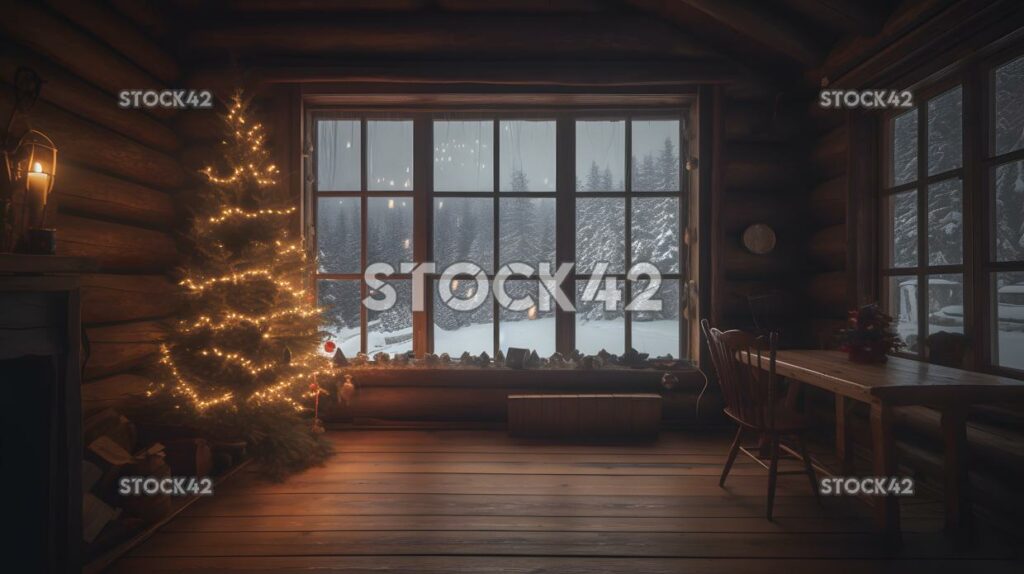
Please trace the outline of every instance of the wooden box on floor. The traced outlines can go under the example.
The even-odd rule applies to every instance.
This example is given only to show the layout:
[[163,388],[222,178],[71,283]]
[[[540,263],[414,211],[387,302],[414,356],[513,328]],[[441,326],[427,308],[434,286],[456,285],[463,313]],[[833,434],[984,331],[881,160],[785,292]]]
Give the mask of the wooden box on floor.
[[537,394],[508,396],[508,428],[511,435],[519,437],[538,438],[557,438],[581,440],[650,440],[657,437],[661,420],[662,400],[660,395],[651,393],[630,394]]

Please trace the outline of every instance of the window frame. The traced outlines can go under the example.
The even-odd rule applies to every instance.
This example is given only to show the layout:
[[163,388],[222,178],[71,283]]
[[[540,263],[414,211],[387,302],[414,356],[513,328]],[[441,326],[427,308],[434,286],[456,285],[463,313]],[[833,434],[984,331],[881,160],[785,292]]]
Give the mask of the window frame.
[[[360,197],[361,212],[361,269],[365,269],[368,199],[374,197],[410,197],[413,201],[413,257],[416,262],[433,260],[433,226],[435,198],[490,198],[493,203],[493,268],[486,274],[490,279],[499,268],[501,198],[555,198],[555,265],[575,260],[576,205],[575,174],[575,120],[616,117],[632,119],[671,119],[679,121],[680,192],[635,192],[635,197],[678,197],[679,272],[662,274],[663,279],[679,280],[679,352],[672,354],[696,364],[700,355],[692,333],[699,302],[690,299],[696,288],[696,246],[686,242],[690,235],[696,238],[695,225],[699,199],[696,173],[683,168],[698,147],[696,122],[697,94],[673,94],[678,103],[645,104],[641,97],[636,104],[610,106],[570,103],[565,106],[477,107],[361,106],[329,102],[303,106],[304,155],[303,206],[310,253],[316,255],[317,200],[322,197]],[[433,121],[486,119],[493,122],[493,190],[488,192],[434,191],[433,156]],[[501,191],[500,124],[507,120],[530,120],[555,121],[556,179],[554,191],[532,192]],[[367,119],[411,119],[413,123],[413,176],[411,190],[370,191],[366,190]],[[322,119],[357,119],[360,123],[360,191],[318,191],[317,186],[316,122]],[[434,281],[440,277],[440,271],[426,276],[426,310],[413,313],[413,350],[417,357],[434,350],[433,297]],[[632,217],[631,208],[631,122],[626,121],[625,192],[580,192],[585,196],[626,197],[626,267],[622,273],[607,274],[625,281],[624,298],[628,303],[629,282],[624,280],[633,254],[630,239]],[[556,350],[564,354],[575,349],[575,313],[555,309]],[[361,299],[369,293],[360,273],[321,273],[315,266],[311,277],[314,292],[320,279],[359,280]],[[499,349],[500,309],[493,295],[493,331],[492,352]],[[367,353],[367,309],[360,303],[360,349]],[[581,275],[575,269],[562,287],[571,298],[575,293],[575,279]],[[632,316],[626,312],[625,349],[630,348]],[[396,273],[391,279],[410,279],[411,275]],[[511,281],[530,280],[512,276]]]
[[[969,339],[968,369],[1024,379],[1024,370],[996,365],[997,313],[994,276],[998,272],[1024,272],[1024,261],[1001,262],[996,260],[994,223],[996,218],[994,201],[995,171],[998,166],[1024,159],[1024,148],[1001,154],[995,153],[995,70],[1001,66],[1024,56],[1024,44],[1016,42],[1009,46],[991,47],[977,56],[957,63],[910,86],[918,115],[917,138],[917,177],[915,181],[899,185],[892,185],[892,128],[894,120],[907,110],[888,110],[879,116],[879,174],[877,218],[878,242],[877,262],[878,292],[887,307],[890,300],[889,277],[914,274],[919,280],[917,292],[919,349],[917,353],[901,352],[897,355],[924,361],[927,318],[927,275],[963,272],[964,333]],[[932,266],[927,264],[927,187],[954,177],[961,176],[963,252],[961,265]],[[961,168],[927,176],[927,106],[930,99],[958,85],[962,87],[962,163]],[[918,267],[894,268],[891,259],[891,223],[886,200],[893,194],[910,190],[917,190]]]

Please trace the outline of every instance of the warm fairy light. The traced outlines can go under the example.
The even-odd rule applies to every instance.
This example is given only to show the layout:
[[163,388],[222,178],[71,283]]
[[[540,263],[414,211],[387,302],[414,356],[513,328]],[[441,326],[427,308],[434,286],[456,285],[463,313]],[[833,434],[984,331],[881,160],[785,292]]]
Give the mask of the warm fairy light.
[[[322,311],[312,302],[294,265],[296,261],[307,261],[307,251],[302,241],[289,241],[285,230],[273,243],[260,242],[265,251],[264,263],[245,268],[233,268],[222,274],[196,274],[179,282],[194,297],[202,297],[209,290],[224,287],[231,289],[251,281],[272,283],[284,297],[278,296],[270,312],[247,314],[228,308],[215,310],[199,317],[177,322],[176,329],[180,335],[196,334],[197,338],[210,337],[197,348],[160,346],[160,361],[170,375],[168,382],[149,391],[149,396],[162,388],[182,398],[199,412],[218,406],[236,409],[240,399],[260,404],[286,404],[300,411],[304,409],[301,402],[309,393],[298,392],[317,375],[331,375],[335,368],[315,351],[289,356],[285,363],[247,352],[230,341],[233,333],[222,339],[213,335],[225,330],[254,327],[263,339],[280,339],[285,343],[291,334],[270,333],[277,321],[283,319],[305,319],[319,315]],[[265,148],[266,137],[263,125],[246,117],[244,103],[236,95],[227,112],[228,136],[221,142],[228,148],[226,171],[220,172],[210,165],[201,170],[211,184],[247,192],[247,186],[265,187],[276,184],[275,178],[280,172]],[[202,375],[189,373],[181,351],[231,369],[230,373],[262,379],[272,373],[276,376],[267,381],[258,383],[252,391],[227,390],[205,391],[202,384],[194,381]],[[217,225],[233,221],[269,219],[293,215],[299,210],[295,207],[248,209],[233,205],[194,222],[198,229],[216,233]],[[226,243],[215,236],[208,241],[214,247],[224,249]]]
[[220,223],[229,219],[238,218],[254,219],[260,217],[270,215],[289,215],[297,212],[295,207],[281,209],[262,209],[254,211],[249,211],[239,208],[227,208],[222,211],[219,216],[210,217],[208,221],[211,223]]

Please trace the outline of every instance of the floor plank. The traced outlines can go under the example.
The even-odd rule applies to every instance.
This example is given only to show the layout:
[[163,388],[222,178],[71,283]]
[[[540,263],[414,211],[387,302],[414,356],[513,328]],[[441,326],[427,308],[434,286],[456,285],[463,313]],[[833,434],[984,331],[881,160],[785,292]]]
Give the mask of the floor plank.
[[763,519],[767,482],[763,469],[752,461],[738,461],[725,489],[718,486],[718,476],[730,436],[723,434],[666,433],[650,444],[561,444],[511,439],[500,431],[364,430],[327,433],[336,451],[326,465],[300,473],[281,483],[266,482],[255,472],[240,473],[211,496],[197,502],[113,567],[112,572],[415,572],[743,573],[980,572],[1015,571],[1016,549],[995,536],[967,549],[951,545],[942,534],[942,506],[925,496],[903,500],[904,545],[896,551],[883,544],[871,524],[869,507],[858,499],[830,497],[817,504],[803,475],[780,477],[774,522]]

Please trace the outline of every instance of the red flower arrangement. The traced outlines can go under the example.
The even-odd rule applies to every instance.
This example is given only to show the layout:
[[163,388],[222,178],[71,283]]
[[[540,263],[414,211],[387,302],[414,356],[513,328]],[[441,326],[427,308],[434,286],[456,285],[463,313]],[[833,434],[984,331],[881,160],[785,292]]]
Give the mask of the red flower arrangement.
[[841,343],[840,349],[847,352],[851,361],[862,363],[877,363],[886,361],[888,353],[902,349],[905,345],[892,328],[893,318],[881,310],[877,304],[871,304],[849,312],[849,322],[850,328],[840,331]]

